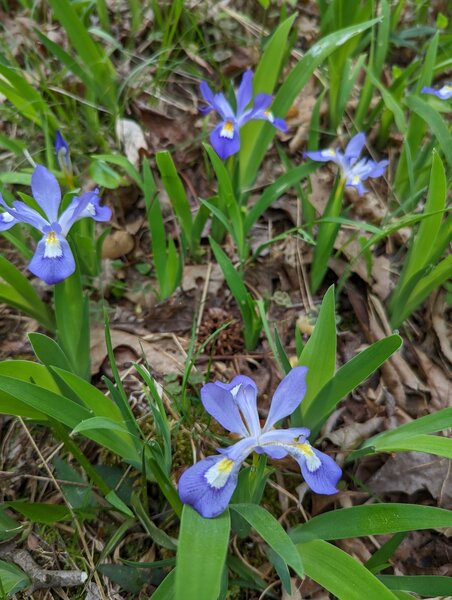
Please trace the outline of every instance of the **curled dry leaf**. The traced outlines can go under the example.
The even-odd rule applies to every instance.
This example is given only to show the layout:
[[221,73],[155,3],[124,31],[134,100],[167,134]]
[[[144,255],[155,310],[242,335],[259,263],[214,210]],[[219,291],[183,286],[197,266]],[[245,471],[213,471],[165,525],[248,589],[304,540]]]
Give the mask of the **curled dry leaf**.
[[418,452],[405,452],[392,455],[380,469],[366,482],[366,486],[375,493],[380,494],[401,492],[410,495],[417,493],[423,490],[427,490],[440,506],[450,507],[452,500],[452,479],[451,464],[448,459]]
[[135,243],[133,235],[124,230],[117,230],[107,235],[104,241],[102,249],[102,258],[117,259],[129,253],[133,250]]
[[115,128],[116,134],[123,148],[127,158],[135,167],[139,166],[141,156],[147,153],[148,149],[147,143],[142,128],[136,122],[129,119],[117,119],[116,121]]

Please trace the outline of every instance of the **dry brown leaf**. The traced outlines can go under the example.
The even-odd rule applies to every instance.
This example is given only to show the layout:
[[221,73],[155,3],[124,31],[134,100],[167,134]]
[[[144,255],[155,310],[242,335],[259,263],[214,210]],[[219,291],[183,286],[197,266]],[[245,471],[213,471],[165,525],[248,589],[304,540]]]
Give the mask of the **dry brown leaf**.
[[[183,273],[183,277],[181,287],[184,292],[188,292],[195,289],[201,290],[204,284],[208,270],[208,265],[185,265]],[[222,273],[221,269],[217,263],[213,264],[212,265],[209,278],[208,292],[214,296],[216,296],[221,288],[224,281],[224,277]]]
[[433,327],[438,338],[442,352],[449,362],[452,364],[452,323],[448,320],[447,316],[451,309],[447,304],[445,297],[445,293],[442,291],[437,295],[432,312],[432,317]]
[[413,345],[412,350],[417,357],[421,368],[425,375],[428,383],[428,387],[434,408],[438,410],[444,408],[452,406],[452,387],[451,378],[446,376],[445,372],[432,361],[425,352],[415,345]]
[[300,591],[300,583],[299,579],[295,578],[291,578],[290,581],[291,585],[291,589],[290,593],[287,592],[283,586],[281,600],[302,600],[302,595]]
[[417,493],[423,490],[427,490],[440,506],[450,507],[452,500],[452,481],[451,464],[448,459],[418,452],[406,452],[393,455],[386,462],[365,484],[373,493],[382,494],[400,492],[410,495]]
[[[175,341],[175,336],[171,335],[160,334],[146,335],[146,340],[141,336],[128,332],[115,329],[110,330],[113,350],[120,347],[126,347],[130,348],[135,356],[135,360],[140,358],[144,354],[151,368],[153,373],[166,374],[173,372],[183,372],[184,366],[186,359],[186,355],[181,349]],[[104,331],[102,328],[94,328],[91,332],[91,371],[93,375],[98,373],[107,355]],[[183,348],[186,347],[186,341],[178,338]]]
[[116,121],[115,128],[116,134],[124,150],[124,152],[129,161],[136,167],[138,167],[140,163],[140,157],[148,152],[148,147],[142,128],[136,122],[129,119],[117,119]]
[[135,245],[134,237],[128,231],[122,230],[117,230],[107,235],[103,243],[102,250],[102,258],[117,259],[131,252]]
[[352,450],[360,445],[363,441],[367,439],[379,430],[383,424],[385,418],[375,416],[362,423],[353,423],[328,434],[326,437],[332,441],[335,445],[340,447],[343,451]]

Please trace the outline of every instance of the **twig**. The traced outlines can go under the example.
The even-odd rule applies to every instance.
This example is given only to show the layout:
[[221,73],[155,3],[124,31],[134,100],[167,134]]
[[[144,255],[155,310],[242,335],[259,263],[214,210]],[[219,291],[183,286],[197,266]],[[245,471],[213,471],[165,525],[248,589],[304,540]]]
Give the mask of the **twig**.
[[31,556],[29,552],[23,549],[14,549],[14,543],[10,543],[0,547],[0,557],[13,562],[21,568],[28,576],[32,583],[32,585],[28,592],[29,593],[39,589],[66,587],[73,587],[82,585],[88,580],[88,573],[78,570],[50,570],[44,569],[37,564]]

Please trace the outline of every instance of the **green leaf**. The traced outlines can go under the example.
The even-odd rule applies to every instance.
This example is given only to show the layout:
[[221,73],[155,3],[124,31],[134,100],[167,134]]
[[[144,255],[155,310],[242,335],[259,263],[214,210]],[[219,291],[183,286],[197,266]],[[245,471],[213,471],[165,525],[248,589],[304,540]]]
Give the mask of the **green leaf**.
[[[373,19],[363,23],[342,29],[327,36],[315,43],[300,61],[296,65],[285,79],[277,94],[271,110],[275,115],[284,117],[300,92],[311,77],[317,67],[333,52],[353,37],[362,33],[380,20]],[[253,143],[253,152],[247,156],[247,162],[241,161],[241,188],[249,188],[253,183],[268,146],[275,135],[274,128],[264,123],[261,130]]]
[[73,428],[71,435],[78,433],[83,432],[93,431],[99,429],[103,429],[116,431],[127,434],[127,435],[131,435],[127,428],[125,426],[118,423],[109,418],[103,417],[93,417],[80,422],[77,426]]
[[31,503],[22,501],[13,501],[6,504],[12,508],[33,523],[53,524],[53,523],[72,519],[71,513],[67,507],[62,505],[51,504],[35,502]]
[[452,511],[428,506],[392,503],[394,504],[385,504],[362,505],[321,514],[302,524],[295,527],[289,531],[289,535],[295,543],[303,542],[317,539],[331,540],[418,530],[452,527]]
[[452,439],[435,435],[417,435],[404,439],[384,441],[378,441],[374,447],[374,452],[393,452],[412,451],[428,453],[452,459]]
[[34,352],[37,358],[46,366],[54,366],[59,367],[70,372],[70,366],[67,358],[63,351],[53,339],[43,334],[37,333],[29,333],[28,336]]
[[175,600],[175,587],[176,573],[176,569],[173,569],[165,578],[156,590],[152,593],[152,600]]
[[193,222],[190,205],[185,189],[179,176],[170,153],[167,151],[161,151],[156,153],[156,163],[162,178],[163,184],[168,195],[175,213],[179,222],[184,240],[192,252],[194,251],[192,235]]
[[0,505],[0,542],[6,541],[16,536],[23,528],[23,526],[10,517],[5,511],[5,505]]
[[362,383],[396,351],[402,346],[402,338],[396,334],[375,342],[341,367],[325,385],[316,396],[314,400],[304,413],[303,423],[311,429],[318,429],[340,401]]
[[189,506],[184,504],[182,515],[178,550],[177,554],[175,584],[175,600],[217,600],[220,589],[221,579],[225,564],[230,528],[230,518],[228,510],[216,518],[205,519]]
[[[298,364],[307,367],[308,371],[306,379],[307,391],[303,401],[293,418],[295,424],[304,422],[304,418],[318,393],[333,376],[336,368],[336,331],[334,286],[331,286],[325,294],[314,330],[298,359]],[[322,368],[318,368],[320,359]]]
[[413,592],[421,596],[425,596],[429,598],[443,596],[450,596],[452,592],[452,578],[443,576],[405,576],[379,575],[376,577],[391,590],[401,590]]
[[369,571],[357,561],[340,549],[322,540],[314,540],[298,545],[305,569],[307,575],[340,600],[390,600],[395,600],[396,596],[386,587]]
[[121,155],[105,154],[99,155],[93,155],[92,158],[101,161],[114,164],[120,166],[138,186],[142,189],[143,184],[141,178],[140,174],[137,170],[132,164],[125,156]]
[[297,549],[286,532],[277,520],[266,510],[258,505],[248,504],[233,504],[229,507],[236,512],[248,522],[259,534],[264,540],[287,564],[293,568],[298,575],[302,578],[304,577],[303,567]]
[[30,581],[26,574],[20,569],[14,565],[8,563],[0,560],[0,591],[7,595],[1,597],[7,599],[12,597],[21,590],[31,585]]
[[[272,94],[283,66],[283,61],[288,49],[288,36],[297,14],[293,14],[279,25],[272,35],[261,57],[256,69],[253,81],[253,94],[262,93]],[[247,170],[252,162],[252,158],[256,148],[256,143],[260,132],[269,125],[262,122],[255,121],[249,123],[244,127],[241,136],[241,145],[239,159],[240,165],[244,172]]]
[[367,451],[371,451],[378,447],[388,447],[393,444],[396,445],[414,437],[429,437],[424,434],[435,433],[452,427],[452,408],[447,408],[435,412],[405,424],[393,429],[379,434],[371,438],[364,443],[359,450],[355,451],[349,456],[349,460],[353,460]]
[[427,122],[437,139],[439,144],[450,167],[452,167],[452,135],[449,131],[447,125],[441,116],[432,106],[422,99],[416,96],[408,96],[405,100],[407,106],[424,120]]

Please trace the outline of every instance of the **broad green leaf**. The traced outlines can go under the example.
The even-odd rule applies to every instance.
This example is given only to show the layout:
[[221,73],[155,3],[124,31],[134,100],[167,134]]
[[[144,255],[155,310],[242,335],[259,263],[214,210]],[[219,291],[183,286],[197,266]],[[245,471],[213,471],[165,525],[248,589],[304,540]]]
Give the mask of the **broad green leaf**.
[[419,276],[428,265],[435,246],[435,242],[440,229],[446,202],[447,188],[446,177],[443,164],[438,154],[435,150],[433,156],[428,196],[424,211],[424,215],[432,213],[428,218],[423,219],[420,223],[417,234],[413,237],[410,250],[401,273],[399,281],[393,293],[390,303],[390,308],[392,315],[392,322],[401,323],[400,315],[406,313],[406,305],[413,290],[419,280]]
[[377,442],[374,447],[374,452],[393,452],[412,451],[428,453],[452,459],[452,439],[435,435],[417,435],[404,439],[381,441]]
[[72,518],[70,511],[66,506],[62,505],[51,504],[35,502],[32,503],[20,501],[13,501],[6,504],[12,508],[33,523],[53,524],[53,523],[66,520],[71,520]]
[[120,424],[124,422],[120,411],[117,406],[111,398],[105,395],[96,387],[80,377],[69,371],[54,367],[52,370],[72,391],[83,404],[97,417],[106,417]]
[[[325,294],[314,330],[298,359],[298,364],[309,368],[306,379],[307,389],[306,394],[300,407],[292,418],[295,424],[304,422],[304,418],[318,393],[333,376],[336,368],[336,331],[334,286],[331,286]],[[319,360],[322,364],[319,369]]]
[[46,366],[55,366],[70,371],[70,366],[66,356],[55,340],[43,334],[37,333],[29,333],[28,336],[34,352],[37,358]]
[[450,167],[452,167],[452,135],[449,131],[447,126],[444,120],[441,116],[432,106],[422,99],[416,96],[408,96],[405,100],[408,107],[428,123],[439,144]]
[[303,578],[304,574],[300,556],[294,544],[278,521],[273,516],[273,515],[260,506],[251,504],[233,504],[229,507],[235,511],[249,523],[259,534],[264,540],[288,565],[292,567],[299,576]]
[[450,597],[452,593],[452,578],[443,576],[405,576],[383,575],[378,575],[377,578],[391,590],[401,590],[413,592],[421,596],[433,597],[446,596]]
[[304,414],[303,423],[311,429],[317,429],[334,409],[338,403],[362,383],[396,351],[402,346],[402,338],[396,334],[376,342],[355,356],[338,370],[319,392]]
[[368,570],[356,560],[340,549],[322,540],[316,539],[297,546],[303,561],[306,574],[340,600],[390,600],[395,600],[396,596],[385,586]]
[[0,505],[0,543],[4,541],[8,540],[16,536],[23,528],[23,526],[10,517],[5,511],[5,505]]
[[230,528],[230,518],[228,510],[216,518],[205,519],[189,506],[184,504],[182,513],[179,542],[176,564],[175,589],[175,600],[217,600],[220,589],[221,578],[225,565]]
[[307,177],[312,173],[318,169],[318,164],[312,161],[291,169],[286,173],[278,178],[274,183],[267,187],[261,196],[251,208],[247,214],[244,221],[244,228],[246,234],[251,228],[259,218],[267,209],[275,201],[283,194],[292,187]]
[[[316,68],[333,52],[353,37],[362,33],[380,20],[374,19],[335,32],[316,42],[296,65],[285,79],[277,94],[271,110],[277,116],[284,117],[300,92],[311,77]],[[253,152],[248,155],[247,163],[241,162],[241,188],[249,188],[253,183],[268,146],[275,134],[274,129],[268,124],[264,123],[253,144]]]
[[138,186],[138,187],[142,188],[143,184],[140,174],[137,170],[132,164],[125,156],[121,155],[105,154],[99,155],[93,155],[92,158],[101,161],[114,164],[120,166]]
[[303,542],[317,539],[330,540],[385,534],[426,529],[443,528],[452,527],[452,511],[434,507],[411,504],[387,504],[362,505],[321,514],[302,524],[295,527],[289,531],[289,535],[295,543]]
[[[297,14],[293,14],[279,25],[272,35],[261,57],[256,69],[253,81],[253,94],[262,93],[272,94],[283,66],[283,61],[288,49],[288,36]],[[247,123],[241,135],[240,162],[241,167],[245,170],[252,159],[252,156],[255,150],[255,144],[259,134],[265,124],[261,122],[256,121]]]
[[103,429],[116,431],[130,435],[129,431],[125,426],[120,424],[115,421],[106,417],[93,417],[86,420],[80,422],[77,426],[73,428],[71,435],[78,433],[83,432],[93,431],[99,429]]
[[102,100],[113,112],[117,112],[116,95],[116,74],[115,69],[100,45],[94,42],[94,41],[78,15],[74,4],[68,0],[49,0],[53,15],[60,22],[67,34],[73,47],[90,72],[92,79],[98,82],[102,82],[103,90],[103,96]]
[[374,86],[379,90],[386,108],[394,114],[394,120],[400,133],[405,134],[407,127],[404,112],[397,100],[392,94],[380,81],[372,72],[370,69],[366,69],[367,75],[373,86]]
[[161,151],[156,154],[156,162],[166,191],[170,199],[172,206],[177,217],[181,228],[183,237],[190,248],[193,251],[192,229],[193,223],[190,205],[182,182],[178,174],[171,155],[168,151]]
[[15,565],[0,560],[0,592],[6,593],[5,600],[12,597],[19,591],[31,585],[31,583],[27,575]]
[[158,588],[153,592],[152,596],[152,600],[175,600],[175,587],[176,573],[176,569],[173,569],[165,578],[160,584]]

